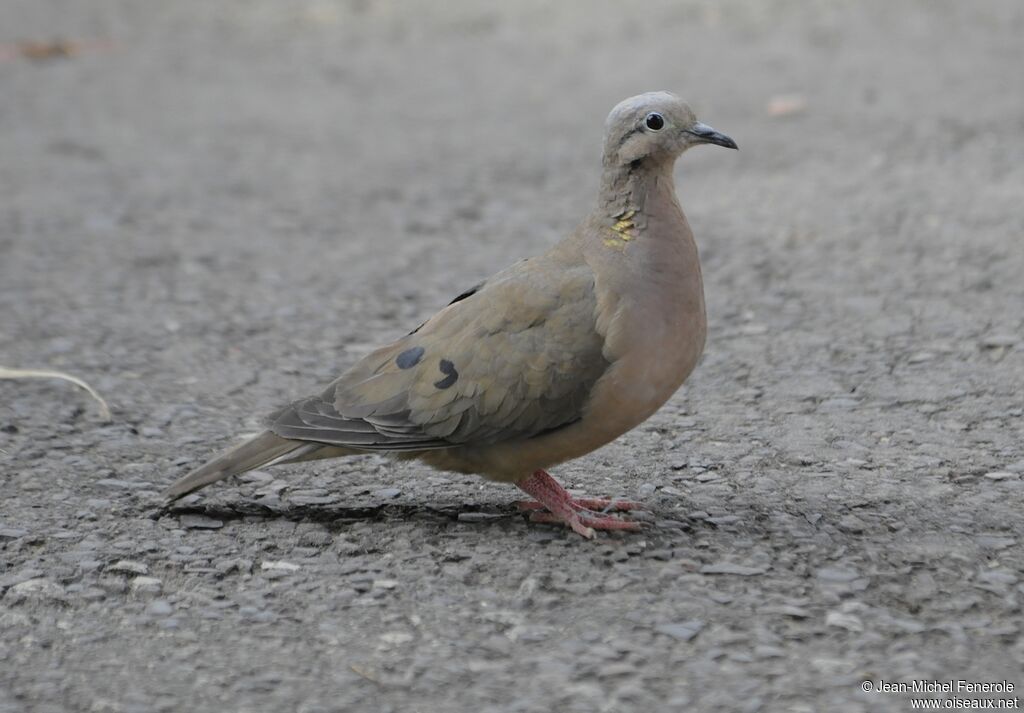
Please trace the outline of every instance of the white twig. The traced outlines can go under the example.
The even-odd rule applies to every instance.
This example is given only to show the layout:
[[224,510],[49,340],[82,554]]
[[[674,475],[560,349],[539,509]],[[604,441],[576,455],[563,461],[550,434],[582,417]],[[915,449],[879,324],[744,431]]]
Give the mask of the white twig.
[[59,371],[27,369],[12,369],[0,366],[0,379],[16,379],[51,378],[63,380],[74,384],[88,392],[90,396],[96,400],[100,407],[101,415],[104,421],[111,421],[111,413],[107,403],[89,384],[74,376]]

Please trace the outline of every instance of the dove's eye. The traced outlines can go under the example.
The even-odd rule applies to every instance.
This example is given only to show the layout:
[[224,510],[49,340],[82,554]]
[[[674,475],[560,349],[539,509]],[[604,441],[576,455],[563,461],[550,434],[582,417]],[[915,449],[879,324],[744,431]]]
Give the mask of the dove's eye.
[[647,115],[645,119],[645,126],[652,131],[659,131],[664,127],[665,123],[663,116],[655,111]]

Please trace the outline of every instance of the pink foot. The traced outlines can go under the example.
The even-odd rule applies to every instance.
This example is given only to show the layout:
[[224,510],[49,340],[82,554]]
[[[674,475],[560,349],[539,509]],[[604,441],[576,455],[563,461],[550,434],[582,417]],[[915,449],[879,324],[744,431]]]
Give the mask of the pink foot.
[[[531,520],[535,522],[562,523],[566,524],[583,537],[594,538],[596,529],[609,530],[640,530],[640,523],[602,514],[609,511],[625,511],[641,508],[641,503],[590,498],[574,499],[562,486],[543,470],[538,470],[531,476],[516,483],[519,488],[536,499],[537,502],[519,502],[520,509],[535,511],[531,513]],[[548,512],[535,512],[544,508]]]

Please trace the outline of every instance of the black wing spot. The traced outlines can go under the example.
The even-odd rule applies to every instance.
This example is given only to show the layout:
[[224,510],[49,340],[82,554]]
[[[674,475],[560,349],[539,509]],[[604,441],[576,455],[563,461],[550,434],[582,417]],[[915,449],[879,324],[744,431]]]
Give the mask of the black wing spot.
[[480,290],[483,286],[485,282],[480,282],[454,298],[449,304],[449,306],[465,299],[471,296]]
[[419,363],[423,356],[425,351],[423,347],[417,346],[406,350],[399,354],[395,360],[396,365],[401,369],[409,369]]
[[443,358],[439,364],[439,369],[446,377],[434,383],[434,386],[439,389],[446,389],[455,384],[459,377],[459,375],[452,362]]
[[[480,282],[454,298],[448,305],[449,306],[465,299],[476,293],[484,286],[485,282]],[[427,323],[425,322],[418,326],[407,335],[408,336],[415,334]]]

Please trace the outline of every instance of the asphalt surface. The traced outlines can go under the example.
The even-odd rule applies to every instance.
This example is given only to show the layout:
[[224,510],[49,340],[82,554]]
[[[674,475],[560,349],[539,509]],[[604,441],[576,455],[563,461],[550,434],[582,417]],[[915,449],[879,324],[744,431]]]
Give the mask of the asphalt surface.
[[[112,405],[113,421],[104,425],[86,394],[57,380],[0,382],[0,712],[331,711],[909,711],[911,694],[861,691],[862,682],[959,679],[1024,684],[1022,509],[1024,502],[1024,91],[1024,6],[1017,2],[703,3],[418,4],[362,1],[1,2],[0,38],[0,366],[61,369],[88,380]],[[686,95],[702,120],[738,140],[739,153],[700,147],[679,161],[678,190],[702,250],[710,323],[706,357],[681,392],[647,424],[554,474],[579,492],[640,498],[650,507],[644,532],[586,541],[560,528],[527,523],[514,509],[515,489],[372,456],[262,471],[209,489],[162,516],[154,510],[160,490],[288,400],[315,391],[371,347],[404,333],[475,281],[558,240],[587,212],[596,190],[603,116],[619,99],[654,88]]]

